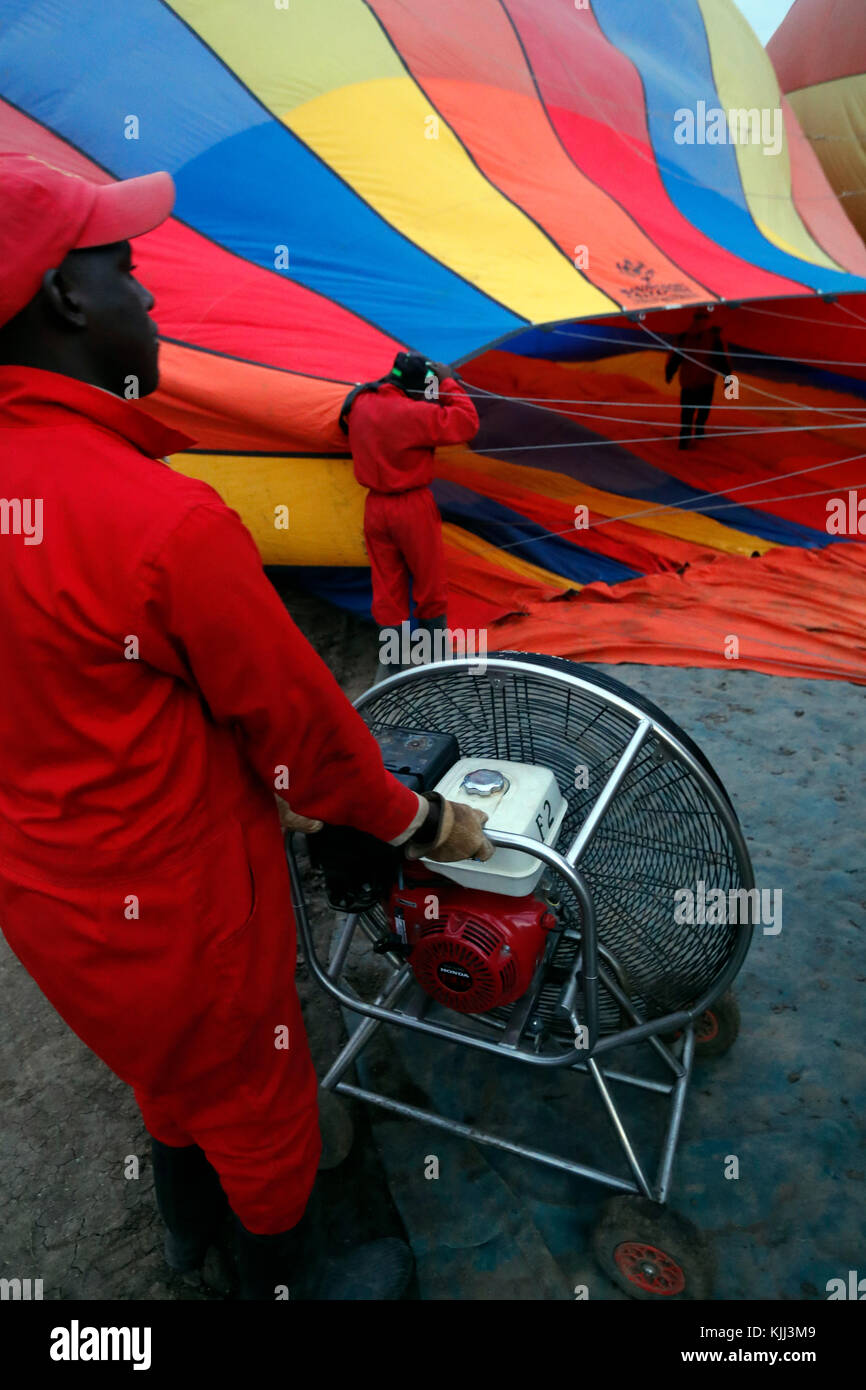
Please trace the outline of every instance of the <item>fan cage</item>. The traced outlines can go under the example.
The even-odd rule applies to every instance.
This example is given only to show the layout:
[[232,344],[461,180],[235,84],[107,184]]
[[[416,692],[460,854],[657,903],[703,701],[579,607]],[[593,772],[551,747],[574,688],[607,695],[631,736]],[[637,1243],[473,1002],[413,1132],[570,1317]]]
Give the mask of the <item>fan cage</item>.
[[[497,655],[479,672],[470,661],[425,667],[370,690],[357,704],[371,728],[394,725],[455,734],[462,756],[504,759],[544,766],[553,772],[569,807],[556,845],[563,852],[573,841],[640,722],[652,712],[652,727],[589,843],[579,867],[594,901],[600,952],[639,1013],[648,1020],[687,1008],[711,991],[735,952],[742,926],[735,922],[705,925],[675,921],[676,890],[723,889],[751,888],[751,872],[733,811],[715,773],[700,752],[673,722],[626,687],[567,662],[525,654]],[[557,919],[566,928],[553,955],[534,1012],[547,1031],[568,1035],[571,1028],[554,1013],[559,992],[580,945],[581,913],[576,899],[562,877],[547,869],[542,884],[555,901]],[[619,1004],[602,984],[599,993],[601,1033],[616,1033],[628,1025]],[[388,927],[383,909],[362,913],[362,926],[375,939]],[[506,1025],[515,1004],[479,1016],[484,1022]]]

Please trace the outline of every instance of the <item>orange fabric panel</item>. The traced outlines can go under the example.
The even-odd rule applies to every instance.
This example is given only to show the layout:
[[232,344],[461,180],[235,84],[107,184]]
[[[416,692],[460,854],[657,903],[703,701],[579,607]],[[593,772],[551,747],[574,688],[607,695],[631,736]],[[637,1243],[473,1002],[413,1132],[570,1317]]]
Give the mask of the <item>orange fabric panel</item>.
[[190,435],[200,448],[208,450],[302,452],[347,454],[346,439],[338,427],[339,410],[351,384],[327,381],[230,359],[163,341],[160,346],[160,385],[157,394],[138,404],[166,424]]
[[[775,675],[847,680],[866,685],[866,637],[861,616],[866,608],[866,542],[835,543],[822,550],[779,549],[759,558],[720,555],[681,574],[654,575],[612,586],[593,583],[566,600],[533,604],[524,615],[495,623],[488,634],[489,649],[540,651],[581,661],[723,668],[742,667]],[[740,649],[736,660],[724,654],[734,636]]]
[[492,624],[510,614],[527,612],[534,604],[540,605],[562,594],[563,590],[536,583],[519,574],[495,566],[488,558],[449,544],[448,532],[457,528],[447,527],[444,532],[448,587],[448,623],[451,628],[473,628],[486,627],[488,645],[494,645]]

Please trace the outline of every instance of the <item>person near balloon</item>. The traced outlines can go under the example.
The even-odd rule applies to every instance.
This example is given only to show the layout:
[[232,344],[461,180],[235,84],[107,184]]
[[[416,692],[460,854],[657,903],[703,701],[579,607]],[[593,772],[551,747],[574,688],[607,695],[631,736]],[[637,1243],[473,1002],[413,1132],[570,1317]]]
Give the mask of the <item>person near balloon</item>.
[[[385,675],[394,670],[390,654],[398,644],[389,640],[395,632],[407,632],[410,619],[410,589],[418,625],[429,634],[431,649],[439,632],[447,637],[447,590],[441,519],[430,485],[433,479],[436,447],[470,442],[480,426],[475,405],[449,368],[419,354],[400,351],[386,377],[355,387],[343,404],[339,423],[349,439],[356,480],[367,489],[363,533],[370,562],[373,596],[371,613],[380,631],[380,664]],[[401,659],[400,668],[412,663]]]
[[237,1283],[241,1300],[400,1299],[410,1280],[413,1257],[404,1243],[389,1236],[330,1254],[314,1185],[321,1151],[316,1078],[295,983],[296,937],[282,829],[314,834],[327,822],[365,830],[384,842],[441,860],[493,855],[479,810],[421,796],[385,770],[378,744],[268,583],[251,534],[213,488],[166,465],[164,458],[194,443],[138,408],[157,387],[159,342],[152,294],[135,278],[130,241],[168,219],[176,191],[166,171],[99,185],[29,156],[0,153],[0,449],[11,525],[0,536],[0,767],[0,928],[13,952],[67,1024],[133,1091],[147,1132],[167,1265],[180,1277],[205,1280],[205,1257],[222,1243],[227,1258],[220,1283]]
[[667,359],[664,377],[669,384],[679,371],[681,418],[679,441],[679,449],[693,448],[703,436],[712,404],[716,380],[719,375],[726,377],[731,372],[719,326],[711,323],[709,309],[701,308],[696,311],[691,324]]

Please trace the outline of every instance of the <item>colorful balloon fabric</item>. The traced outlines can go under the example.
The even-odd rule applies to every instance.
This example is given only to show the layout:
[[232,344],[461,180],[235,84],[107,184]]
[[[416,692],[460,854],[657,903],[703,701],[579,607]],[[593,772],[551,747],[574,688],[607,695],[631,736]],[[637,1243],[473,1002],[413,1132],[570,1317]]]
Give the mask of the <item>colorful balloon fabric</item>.
[[861,0],[797,0],[767,46],[781,86],[832,187],[861,237],[866,238],[866,7]]
[[[489,647],[517,646],[591,659],[727,666],[865,680],[866,515],[858,532],[858,487],[866,488],[862,418],[866,403],[866,248],[840,207],[755,35],[730,0],[301,0],[130,0],[118,7],[95,0],[0,0],[0,143],[102,181],[168,168],[178,189],[174,218],[135,244],[138,275],[154,292],[161,335],[161,389],[146,407],[198,441],[172,465],[212,482],[252,529],[266,563],[294,566],[303,583],[360,614],[370,614],[360,490],[336,418],[350,385],[383,374],[399,347],[459,365],[483,421],[472,446],[441,451],[435,490],[445,524],[452,627],[486,628]],[[728,361],[701,442],[679,449],[680,378],[666,382],[665,363],[700,305],[710,305]]]

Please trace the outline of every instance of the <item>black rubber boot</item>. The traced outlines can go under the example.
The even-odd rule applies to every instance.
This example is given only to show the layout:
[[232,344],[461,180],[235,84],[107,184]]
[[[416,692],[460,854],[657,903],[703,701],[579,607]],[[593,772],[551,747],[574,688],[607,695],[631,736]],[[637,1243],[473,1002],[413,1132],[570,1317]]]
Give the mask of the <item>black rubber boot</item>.
[[169,1268],[187,1284],[210,1290],[224,1297],[230,1296],[237,1284],[228,1249],[228,1203],[216,1173],[198,1146],[170,1147],[152,1138],[152,1159],[157,1207],[166,1226],[164,1256]]
[[[384,659],[384,654],[393,647],[393,640],[384,634],[393,634],[395,628],[381,628],[379,632],[378,665],[374,685],[394,675],[412,668],[412,662],[398,662]],[[399,651],[408,653],[411,649],[411,635],[408,620],[400,625],[399,642]]]
[[255,1235],[241,1228],[236,1242],[241,1301],[273,1301],[281,1298],[295,1301],[399,1301],[407,1291],[415,1262],[410,1250],[401,1240],[389,1237],[371,1241],[320,1263],[304,1258],[304,1239],[297,1237],[295,1229],[274,1235]]
[[234,1218],[236,1255],[240,1282],[240,1300],[245,1301],[271,1301],[287,1297],[291,1301],[396,1301],[402,1298],[408,1287],[414,1266],[412,1252],[402,1241],[390,1237],[371,1241],[342,1253],[329,1256],[324,1244],[323,1223],[318,1207],[318,1193],[314,1194],[302,1220],[288,1231],[270,1235],[257,1235],[248,1231]]
[[152,1161],[157,1207],[166,1227],[165,1256],[170,1267],[178,1273],[188,1272],[201,1266],[209,1247],[218,1235],[228,1213],[228,1203],[216,1173],[199,1147],[195,1145],[181,1148],[170,1147],[152,1138]]
[[447,633],[447,618],[445,614],[431,618],[419,620],[418,626],[430,635],[431,660],[436,661],[450,659],[453,654],[451,643],[446,637],[437,642],[436,637],[437,632]]
[[309,1233],[303,1220],[296,1226],[284,1232],[263,1235],[250,1232],[233,1216],[235,1251],[239,1279],[239,1297],[241,1301],[273,1301],[281,1298],[295,1301],[300,1297],[302,1276],[309,1259]]

